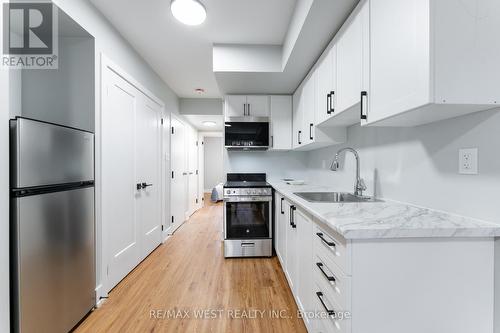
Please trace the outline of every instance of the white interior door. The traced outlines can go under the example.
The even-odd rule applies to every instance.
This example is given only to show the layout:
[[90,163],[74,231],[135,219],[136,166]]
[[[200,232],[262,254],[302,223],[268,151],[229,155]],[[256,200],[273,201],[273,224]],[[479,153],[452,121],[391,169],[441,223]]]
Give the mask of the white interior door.
[[107,230],[105,239],[108,256],[108,290],[113,287],[135,267],[140,260],[140,245],[139,245],[135,198],[138,193],[136,186],[136,168],[134,152],[136,133],[135,127],[137,106],[140,93],[134,87],[108,68],[103,74],[103,94],[102,125],[102,212],[102,220]]
[[186,144],[185,143],[185,125],[177,118],[172,115],[171,122],[171,170],[172,173],[171,178],[171,213],[172,217],[171,222],[171,234],[184,222],[186,207],[186,187],[185,183],[186,177],[182,175],[184,174],[186,169],[185,162],[186,162],[185,151]]
[[107,290],[111,289],[120,281],[154,249],[161,243],[161,212],[160,137],[161,106],[146,96],[136,87],[108,67],[103,72],[103,101],[101,130],[102,206],[102,220],[106,233],[104,238],[108,263],[107,270]]
[[139,229],[141,241],[141,261],[161,243],[161,209],[160,196],[161,192],[160,171],[160,158],[161,154],[160,145],[161,106],[143,94],[139,100],[136,121],[136,159],[137,181],[141,183],[143,188],[138,193],[137,199],[138,206],[136,218],[139,223]]

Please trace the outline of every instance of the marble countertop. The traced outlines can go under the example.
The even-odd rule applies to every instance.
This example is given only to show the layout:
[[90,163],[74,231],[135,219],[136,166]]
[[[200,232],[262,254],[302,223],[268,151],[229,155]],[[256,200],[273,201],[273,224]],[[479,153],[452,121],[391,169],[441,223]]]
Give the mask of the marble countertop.
[[355,203],[311,203],[297,196],[293,192],[324,192],[335,191],[330,187],[314,185],[289,185],[280,180],[269,181],[275,190],[302,209],[340,234],[346,239],[369,239],[400,238],[453,237],[493,237],[500,236],[500,224],[488,222],[415,206],[392,201]]

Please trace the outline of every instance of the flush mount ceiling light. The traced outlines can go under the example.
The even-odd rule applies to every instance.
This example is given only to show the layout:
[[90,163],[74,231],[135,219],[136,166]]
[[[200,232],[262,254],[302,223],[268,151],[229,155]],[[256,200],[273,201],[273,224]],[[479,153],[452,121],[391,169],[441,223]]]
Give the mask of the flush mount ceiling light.
[[204,121],[203,124],[205,126],[212,127],[216,126],[216,122],[212,121]]
[[179,21],[187,25],[192,25],[190,26],[198,25],[204,22],[206,18],[206,10],[202,3],[197,0],[172,0],[171,5],[171,11],[174,17]]
[[195,91],[198,95],[203,95],[205,92],[206,91],[202,88],[196,88]]

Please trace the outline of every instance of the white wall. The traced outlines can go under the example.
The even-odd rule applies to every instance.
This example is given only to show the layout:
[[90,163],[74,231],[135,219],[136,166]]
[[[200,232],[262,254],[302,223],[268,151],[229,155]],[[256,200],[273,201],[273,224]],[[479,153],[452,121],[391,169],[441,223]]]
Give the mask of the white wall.
[[[500,211],[498,207],[498,193],[500,186],[500,112],[493,110],[411,128],[362,128],[356,125],[348,129],[348,144],[326,148],[308,153],[307,159],[308,177],[311,182],[331,185],[340,190],[353,191],[355,170],[353,154],[347,156],[346,163],[339,172],[334,172],[327,170],[335,153],[340,147],[349,146],[358,150],[361,158],[361,175],[367,182],[369,195],[375,192],[378,196],[481,219],[500,222]],[[479,151],[479,175],[458,175],[458,148],[478,147]]]
[[223,110],[222,99],[202,98],[182,98],[179,100],[180,106],[180,113],[186,115],[223,115]]
[[222,137],[205,137],[203,141],[204,141],[204,188],[205,192],[210,192],[213,187],[218,184],[225,181],[225,176],[223,172],[223,152]]
[[[178,99],[176,95],[122,36],[88,0],[55,0],[52,1],[64,11],[86,30],[96,38],[96,51],[97,57],[102,52],[115,63],[126,71],[139,82],[165,103],[167,111],[178,113]],[[100,91],[100,87],[97,87],[97,91]]]
[[267,179],[275,179],[290,178],[302,179],[307,176],[307,169],[306,153],[302,152],[273,152],[269,151],[265,152],[229,152],[224,148],[224,173],[259,173],[263,172],[267,174]]

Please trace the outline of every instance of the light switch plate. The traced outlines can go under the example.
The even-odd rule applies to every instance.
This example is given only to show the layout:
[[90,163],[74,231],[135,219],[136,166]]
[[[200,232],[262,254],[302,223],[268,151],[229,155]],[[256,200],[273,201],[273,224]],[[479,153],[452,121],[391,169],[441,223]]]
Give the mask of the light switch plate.
[[478,148],[468,148],[466,149],[459,149],[459,174],[472,175],[478,175]]

